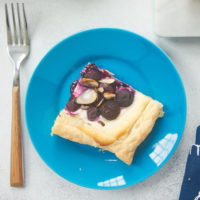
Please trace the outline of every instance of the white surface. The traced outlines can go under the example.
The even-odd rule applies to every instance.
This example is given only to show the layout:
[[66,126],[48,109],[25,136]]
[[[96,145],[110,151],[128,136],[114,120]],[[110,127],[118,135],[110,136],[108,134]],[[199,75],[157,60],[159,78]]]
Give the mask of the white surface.
[[200,36],[200,1],[198,0],[155,0],[155,30],[158,35],[162,36],[173,37]]
[[[0,70],[0,83],[1,87],[0,112],[1,131],[0,136],[0,200],[60,200],[64,199],[69,200],[102,200],[128,200],[132,199],[139,200],[177,200],[186,160],[190,145],[194,142],[196,125],[200,124],[200,114],[199,110],[200,106],[200,39],[169,39],[159,38],[154,35],[153,28],[153,1],[141,0],[81,0],[24,0],[27,14],[32,45],[30,56],[24,63],[21,73],[21,80],[22,126],[24,153],[25,173],[25,188],[9,188],[10,140],[11,102],[12,66],[6,51],[4,14],[3,5],[6,1],[1,0],[0,5],[0,61],[1,65]],[[159,45],[170,56],[181,76],[184,83],[187,95],[188,105],[187,123],[184,134],[178,149],[166,165],[158,172],[148,179],[134,186],[124,189],[109,191],[101,191],[84,188],[75,185],[61,178],[45,165],[36,152],[29,138],[25,124],[24,117],[24,102],[27,85],[32,73],[41,59],[53,45],[68,36],[78,31],[95,27],[117,27],[127,29],[133,31],[142,35]]]

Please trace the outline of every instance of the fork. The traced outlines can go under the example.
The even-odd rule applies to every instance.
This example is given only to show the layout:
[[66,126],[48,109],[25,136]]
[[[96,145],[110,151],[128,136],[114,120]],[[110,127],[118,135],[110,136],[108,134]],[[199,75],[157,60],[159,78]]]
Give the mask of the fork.
[[20,66],[23,60],[28,56],[30,49],[30,41],[28,35],[28,30],[26,17],[25,13],[24,4],[18,3],[14,6],[11,2],[11,12],[10,16],[7,4],[5,4],[5,13],[7,36],[7,42],[8,52],[12,61],[13,61],[14,67],[13,87],[12,92],[12,124],[11,147],[11,153],[10,176],[10,186],[23,186],[23,177],[22,154],[21,136],[20,123]]

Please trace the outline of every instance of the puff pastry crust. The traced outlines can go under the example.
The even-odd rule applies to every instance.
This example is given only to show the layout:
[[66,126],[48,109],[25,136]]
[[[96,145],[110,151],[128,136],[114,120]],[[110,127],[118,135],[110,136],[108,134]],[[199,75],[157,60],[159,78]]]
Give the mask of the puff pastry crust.
[[113,153],[121,160],[127,164],[130,165],[132,162],[134,154],[138,146],[141,144],[151,131],[155,123],[158,118],[163,116],[163,105],[159,102],[137,91],[136,92],[134,101],[131,106],[123,109],[117,119],[110,121],[102,117],[101,119],[105,125],[104,127],[100,123],[87,120],[86,115],[83,110],[76,115],[72,115],[68,114],[65,110],[62,110],[58,116],[53,126],[51,135],[55,134],[69,140],[83,144],[89,145],[107,150]]

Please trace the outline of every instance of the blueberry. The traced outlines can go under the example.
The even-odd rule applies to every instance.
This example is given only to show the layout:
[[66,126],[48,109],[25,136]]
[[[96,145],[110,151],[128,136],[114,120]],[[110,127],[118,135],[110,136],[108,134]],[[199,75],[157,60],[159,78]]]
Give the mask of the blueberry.
[[110,92],[114,93],[115,92],[115,88],[114,84],[111,84],[101,83],[99,87],[103,87],[103,88],[105,92]]
[[71,93],[73,93],[75,88],[76,88],[77,85],[79,81],[77,80],[76,80],[72,82],[70,88]]
[[118,103],[120,107],[127,107],[131,105],[133,101],[134,97],[134,93],[126,89],[123,89],[119,91],[116,95],[116,99],[115,99],[117,103]]
[[94,80],[98,80],[97,81],[101,79],[102,77],[102,73],[99,69],[95,64],[88,64],[85,68],[85,70],[81,72],[81,76],[84,78],[89,78]]
[[93,107],[89,107],[89,109],[87,111],[87,116],[89,120],[94,121],[98,116],[99,118],[100,113],[99,109],[97,107],[91,106]]
[[108,120],[113,120],[117,118],[120,112],[120,108],[118,104],[118,103],[113,100],[108,100],[110,101],[106,101],[101,105],[100,110],[102,116]]
[[76,99],[77,98],[71,97],[66,105],[66,109],[69,111],[74,112],[79,109],[81,105],[80,105],[76,103]]

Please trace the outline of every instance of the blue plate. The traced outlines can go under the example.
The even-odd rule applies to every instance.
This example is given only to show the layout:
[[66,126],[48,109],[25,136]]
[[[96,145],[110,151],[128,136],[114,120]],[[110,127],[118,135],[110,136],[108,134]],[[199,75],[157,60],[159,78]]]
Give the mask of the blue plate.
[[[113,189],[125,187],[135,184],[147,178],[159,170],[166,162],[170,158],[177,146],[183,133],[186,117],[186,99],[183,86],[180,78],[174,66],[164,52],[152,43],[144,38],[134,33],[118,29],[103,28],[86,31],[76,34],[62,41],[51,50],[47,54],[39,64],[30,81],[26,97],[25,112],[27,125],[31,139],[37,151],[46,164],[59,175],[68,180],[79,185],[91,188],[100,189]],[[138,90],[158,100],[164,104],[165,116],[157,121],[153,131],[139,147],[136,152],[132,165],[128,166],[118,159],[111,153],[88,146],[75,143],[61,138],[57,136],[50,136],[52,126],[56,117],[61,109],[63,109],[70,95],[69,87],[71,82],[79,77],[80,70],[89,62],[95,63],[100,67],[105,68],[114,73],[116,77],[132,86]]]

